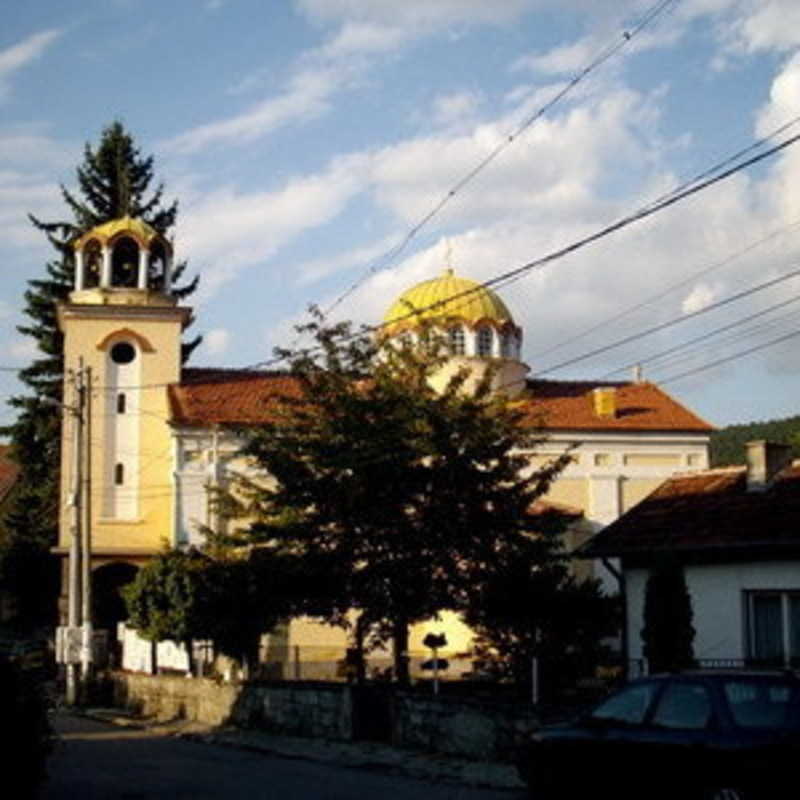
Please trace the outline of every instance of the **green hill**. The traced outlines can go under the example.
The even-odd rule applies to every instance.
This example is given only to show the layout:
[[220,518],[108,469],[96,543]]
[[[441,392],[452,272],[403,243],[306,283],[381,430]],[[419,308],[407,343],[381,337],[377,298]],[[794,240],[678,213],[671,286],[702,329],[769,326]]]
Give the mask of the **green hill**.
[[739,464],[745,464],[745,444],[749,441],[765,439],[770,441],[794,444],[794,458],[800,458],[800,415],[781,419],[733,425],[720,429],[711,435],[710,458],[712,467]]

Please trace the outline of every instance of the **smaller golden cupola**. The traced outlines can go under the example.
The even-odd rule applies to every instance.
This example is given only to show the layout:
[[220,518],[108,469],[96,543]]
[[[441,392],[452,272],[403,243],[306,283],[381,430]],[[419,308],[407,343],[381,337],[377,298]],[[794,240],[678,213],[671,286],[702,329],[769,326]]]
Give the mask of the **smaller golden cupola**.
[[492,290],[473,280],[456,275],[449,266],[442,275],[413,286],[394,301],[385,314],[380,336],[386,339],[405,339],[412,342],[418,338],[422,329],[431,326],[445,337],[450,355],[443,367],[434,375],[431,381],[435,388],[445,385],[452,375],[466,369],[472,378],[465,385],[468,391],[489,371],[493,389],[514,397],[523,390],[528,367],[521,360],[522,331],[502,299]]
[[91,229],[73,242],[75,257],[75,280],[71,301],[77,302],[130,303],[161,295],[161,299],[171,298],[173,258],[172,243],[141,219],[126,216],[108,222]]

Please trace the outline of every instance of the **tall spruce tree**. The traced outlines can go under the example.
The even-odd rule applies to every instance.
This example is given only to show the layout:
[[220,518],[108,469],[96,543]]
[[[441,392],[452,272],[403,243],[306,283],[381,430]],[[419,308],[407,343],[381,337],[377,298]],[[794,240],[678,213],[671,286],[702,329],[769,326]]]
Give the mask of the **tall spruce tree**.
[[[166,236],[177,220],[177,201],[163,205],[163,184],[154,187],[153,156],[143,157],[121,122],[115,121],[103,130],[97,147],[85,146],[83,163],[77,167],[78,192],[61,187],[62,196],[74,219],[47,223],[30,214],[31,223],[46,236],[56,254],[46,265],[44,277],[31,280],[24,297],[28,322],[17,329],[34,340],[40,355],[18,375],[30,391],[9,400],[17,415],[16,421],[1,431],[12,443],[11,455],[22,469],[16,488],[1,511],[0,582],[15,600],[20,623],[29,627],[53,622],[58,588],[57,564],[48,554],[57,537],[60,459],[60,414],[54,413],[53,402],[61,400],[63,372],[63,337],[57,326],[56,304],[66,299],[74,284],[74,254],[70,242],[97,225],[128,215],[142,219],[161,234]],[[180,286],[180,278],[187,264],[181,262],[174,270],[173,292],[179,300],[191,294],[197,286],[197,278]],[[200,341],[200,336],[183,345],[184,361]]]

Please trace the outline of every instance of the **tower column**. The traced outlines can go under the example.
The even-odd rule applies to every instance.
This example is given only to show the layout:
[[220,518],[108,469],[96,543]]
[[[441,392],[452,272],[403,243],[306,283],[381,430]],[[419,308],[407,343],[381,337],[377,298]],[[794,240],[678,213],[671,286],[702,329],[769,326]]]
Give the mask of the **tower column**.
[[76,291],[82,291],[85,285],[85,266],[83,254],[83,250],[79,249],[75,251],[75,278],[74,287]]
[[171,289],[174,259],[173,251],[168,251],[165,256],[164,264],[163,287],[162,291],[167,295],[171,294]]
[[100,286],[103,288],[109,288],[111,284],[111,250],[107,243],[103,243],[101,252],[102,254],[102,259],[100,281]]
[[149,256],[149,250],[144,247],[139,247],[138,280],[137,284],[139,289],[147,289],[147,272]]

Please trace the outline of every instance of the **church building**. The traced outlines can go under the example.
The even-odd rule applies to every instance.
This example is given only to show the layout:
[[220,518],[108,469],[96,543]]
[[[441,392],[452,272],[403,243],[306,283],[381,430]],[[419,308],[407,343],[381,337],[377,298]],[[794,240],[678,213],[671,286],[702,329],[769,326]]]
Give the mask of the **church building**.
[[[235,467],[239,443],[229,427],[233,424],[257,424],[264,419],[269,397],[283,393],[293,380],[284,373],[185,367],[181,366],[181,333],[192,317],[191,309],[179,306],[171,291],[172,251],[171,244],[139,219],[123,218],[92,229],[75,242],[75,288],[58,310],[65,355],[65,408],[83,410],[83,438],[75,436],[76,413],[65,413],[62,448],[62,496],[69,499],[79,467],[84,488],[81,510],[90,543],[95,599],[95,627],[113,627],[124,615],[114,589],[131,580],[137,568],[165,546],[202,545],[202,528],[216,525],[210,493]],[[511,396],[539,441],[529,454],[534,468],[570,449],[571,461],[542,500],[574,516],[573,545],[613,521],[676,472],[707,469],[710,426],[653,383],[530,379],[522,357],[523,332],[498,294],[448,270],[388,301],[381,335],[413,338],[422,323],[435,323],[447,338],[452,357],[435,379],[444,381],[456,369],[468,367],[476,377],[491,363],[494,385]],[[64,502],[57,553],[63,561],[62,611],[66,610],[70,543],[75,522],[73,510]],[[298,637],[312,634],[310,624],[296,628]]]

